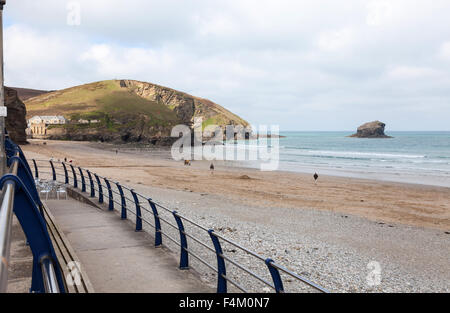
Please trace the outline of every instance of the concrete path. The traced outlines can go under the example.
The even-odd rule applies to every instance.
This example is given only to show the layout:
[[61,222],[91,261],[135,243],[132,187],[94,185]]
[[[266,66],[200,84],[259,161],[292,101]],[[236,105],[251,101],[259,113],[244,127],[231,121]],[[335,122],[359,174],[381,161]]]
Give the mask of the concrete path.
[[26,243],[26,238],[20,224],[15,215],[13,215],[10,260],[8,271],[8,282],[7,293],[28,293],[31,286],[32,269],[33,257],[30,248]]
[[176,256],[166,249],[152,247],[154,241],[146,232],[135,232],[132,224],[128,221],[124,221],[115,213],[102,210],[84,203],[69,198],[69,200],[47,200],[46,204],[54,216],[59,227],[65,234],[76,253],[96,292],[106,293],[114,292],[182,293],[213,292],[213,290],[200,281],[191,271],[182,271],[178,269]]

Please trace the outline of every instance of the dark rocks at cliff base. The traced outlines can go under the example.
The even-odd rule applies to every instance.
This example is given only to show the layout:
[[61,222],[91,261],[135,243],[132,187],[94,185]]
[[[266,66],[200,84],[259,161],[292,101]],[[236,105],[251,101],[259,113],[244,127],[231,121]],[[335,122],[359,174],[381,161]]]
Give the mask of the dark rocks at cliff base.
[[27,127],[26,116],[26,109],[25,105],[18,97],[17,91],[10,88],[6,87],[4,88],[5,98],[5,104],[7,108],[6,128],[10,137],[15,143],[19,144],[23,144],[27,143],[26,138],[26,133],[25,131]]
[[393,138],[391,137],[386,135],[384,131],[385,131],[385,124],[379,121],[372,121],[374,122],[369,122],[362,125],[357,129],[357,133],[354,134],[349,137],[364,138]]
[[171,137],[170,134],[162,126],[158,127],[145,127],[139,128],[135,127],[125,128],[120,131],[109,130],[103,126],[95,128],[78,128],[74,125],[69,124],[64,128],[57,128],[49,129],[47,133],[48,139],[53,140],[87,141],[104,142],[109,142],[118,144],[127,143],[131,143],[150,144],[158,146],[171,146],[179,138]]

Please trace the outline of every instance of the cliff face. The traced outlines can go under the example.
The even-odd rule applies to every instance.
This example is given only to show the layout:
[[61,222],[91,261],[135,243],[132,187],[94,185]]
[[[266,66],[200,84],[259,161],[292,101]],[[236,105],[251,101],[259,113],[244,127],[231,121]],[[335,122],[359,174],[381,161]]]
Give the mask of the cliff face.
[[209,100],[192,96],[182,92],[165,87],[150,83],[131,80],[121,80],[119,85],[123,88],[127,88],[141,97],[150,100],[162,103],[175,112],[182,123],[192,126],[195,118],[202,118],[204,126],[212,124],[224,127],[227,125],[240,125],[244,127],[250,126],[248,122],[217,104]]
[[366,123],[357,128],[357,133],[350,136],[350,137],[365,138],[393,138],[391,137],[386,135],[384,131],[385,131],[385,124],[379,121],[375,121],[367,123]]
[[26,117],[26,109],[25,105],[19,98],[16,90],[6,87],[4,88],[5,96],[5,104],[7,108],[6,128],[10,137],[15,143],[19,144],[23,144],[27,143],[25,129],[27,128]]
[[131,80],[121,80],[120,83],[121,88],[127,88],[141,97],[150,100],[157,102],[162,103],[175,111],[180,121],[184,123],[190,123],[195,111],[194,99],[192,97],[188,97],[184,94],[175,90],[153,84]]

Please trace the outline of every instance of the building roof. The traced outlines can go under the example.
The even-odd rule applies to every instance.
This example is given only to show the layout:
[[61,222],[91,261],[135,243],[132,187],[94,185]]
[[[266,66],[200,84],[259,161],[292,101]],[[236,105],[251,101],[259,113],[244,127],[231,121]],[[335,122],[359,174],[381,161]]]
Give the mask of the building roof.
[[61,120],[67,120],[63,117],[65,116],[33,116],[33,117],[29,119],[32,120],[39,120],[37,119],[46,120],[56,119]]

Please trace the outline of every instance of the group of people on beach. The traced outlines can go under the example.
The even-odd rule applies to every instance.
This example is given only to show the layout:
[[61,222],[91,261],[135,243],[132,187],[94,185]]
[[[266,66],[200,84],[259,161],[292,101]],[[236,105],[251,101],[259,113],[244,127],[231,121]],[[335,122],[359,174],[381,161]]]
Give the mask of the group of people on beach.
[[[313,176],[315,184],[316,182],[317,184],[317,181],[319,177],[319,176],[316,171]],[[215,167],[213,163],[211,163],[210,166],[210,170],[211,174],[213,174],[215,169]],[[184,160],[184,165],[187,166],[191,166],[191,160]]]
[[[191,166],[191,160],[184,160],[184,165],[187,166]],[[215,169],[215,167],[213,163],[211,163],[210,166],[210,168],[211,173],[212,175]]]
[[[64,163],[68,163],[66,162],[71,163],[72,163],[72,160],[69,160],[69,162],[66,156],[64,159]],[[52,156],[50,159],[50,161],[55,161],[55,158]],[[60,160],[61,159],[57,159],[58,163]]]

